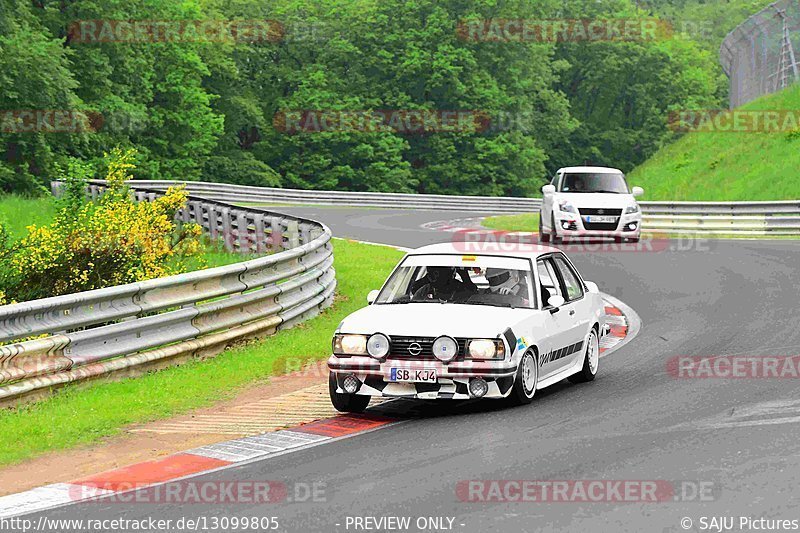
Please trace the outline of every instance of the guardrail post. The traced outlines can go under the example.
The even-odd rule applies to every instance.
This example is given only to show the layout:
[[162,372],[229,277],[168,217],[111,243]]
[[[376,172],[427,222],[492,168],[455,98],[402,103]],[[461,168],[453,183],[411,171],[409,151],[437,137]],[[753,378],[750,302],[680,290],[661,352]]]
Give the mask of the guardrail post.
[[255,234],[254,233],[255,249],[258,254],[262,254],[266,252],[267,248],[265,225],[265,216],[261,214],[256,214],[254,218]]
[[273,215],[270,219],[270,230],[269,247],[274,252],[279,252],[284,248],[283,241],[283,228],[281,218]]
[[286,232],[288,241],[288,248],[294,248],[300,246],[300,236],[299,225],[297,220],[288,220],[287,223],[287,228]]
[[218,211],[221,218],[223,239],[226,250],[230,251],[234,251],[234,247],[235,237],[232,233],[232,227],[231,212],[229,208],[222,207]]
[[251,236],[249,230],[249,224],[247,214],[243,211],[238,211],[236,219],[236,234],[238,238],[239,253],[249,253],[252,251],[251,242]]

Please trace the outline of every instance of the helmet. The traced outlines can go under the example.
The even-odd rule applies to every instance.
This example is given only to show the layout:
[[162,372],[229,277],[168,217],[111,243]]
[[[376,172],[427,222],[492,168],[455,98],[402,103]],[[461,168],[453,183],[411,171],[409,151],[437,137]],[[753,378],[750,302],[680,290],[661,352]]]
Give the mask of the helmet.
[[442,281],[453,277],[455,268],[451,267],[431,266],[427,268],[427,274],[430,280],[434,282]]
[[511,291],[519,282],[518,272],[515,270],[500,268],[487,268],[486,274],[486,278],[489,283],[491,290],[496,291],[502,291],[503,288],[507,290],[502,292]]

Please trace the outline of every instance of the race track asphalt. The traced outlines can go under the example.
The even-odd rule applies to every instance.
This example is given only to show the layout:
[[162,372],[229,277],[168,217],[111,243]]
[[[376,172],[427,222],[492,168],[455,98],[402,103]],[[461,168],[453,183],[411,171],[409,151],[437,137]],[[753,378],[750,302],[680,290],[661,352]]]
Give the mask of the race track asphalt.
[[[670,243],[673,249],[646,251],[612,251],[565,248],[585,277],[637,311],[643,327],[634,340],[602,361],[596,381],[576,386],[565,381],[542,392],[531,405],[509,409],[487,401],[458,404],[395,402],[389,409],[402,423],[350,438],[205,475],[194,480],[284,481],[288,484],[324,483],[326,501],[255,505],[179,505],[94,502],[78,504],[44,513],[50,518],[148,518],[276,516],[280,531],[388,531],[348,527],[348,517],[410,517],[453,517],[452,531],[478,532],[495,531],[683,531],[691,518],[690,531],[701,531],[702,517],[723,516],[761,518],[800,519],[800,392],[797,379],[678,379],[667,373],[667,361],[674,356],[747,355],[800,355],[800,331],[797,308],[800,273],[800,241],[705,241]],[[460,480],[662,480],[678,488],[677,495],[658,502],[463,502],[455,492]],[[410,247],[453,239],[452,235],[419,228],[424,222],[472,216],[468,213],[293,207],[280,210],[325,221],[337,236]],[[704,492],[703,501],[689,501],[699,486]],[[443,531],[447,529],[419,529],[415,526],[403,531]]]

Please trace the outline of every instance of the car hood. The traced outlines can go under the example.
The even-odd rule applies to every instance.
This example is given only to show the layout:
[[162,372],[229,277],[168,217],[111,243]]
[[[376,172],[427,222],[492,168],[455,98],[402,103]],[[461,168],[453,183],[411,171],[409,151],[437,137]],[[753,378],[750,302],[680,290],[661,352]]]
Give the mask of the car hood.
[[471,337],[495,338],[524,317],[535,311],[530,309],[516,309],[477,305],[426,303],[411,303],[407,304],[373,304],[350,315],[343,321],[339,331],[343,333],[368,334],[379,332],[389,335],[431,337],[446,335],[456,338]]
[[622,209],[636,203],[632,194],[585,193],[562,193],[555,193],[555,201],[568,201],[577,208],[613,208]]

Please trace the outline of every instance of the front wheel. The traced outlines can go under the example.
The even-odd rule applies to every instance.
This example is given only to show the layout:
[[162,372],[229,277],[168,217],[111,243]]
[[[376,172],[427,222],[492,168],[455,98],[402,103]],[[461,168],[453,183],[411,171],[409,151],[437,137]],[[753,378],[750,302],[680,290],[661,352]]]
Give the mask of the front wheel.
[[543,231],[542,220],[541,214],[540,213],[539,222],[539,238],[540,242],[548,243],[550,240],[550,234],[546,233]]
[[533,400],[538,382],[538,364],[536,358],[532,352],[528,351],[523,356],[518,366],[515,381],[509,399],[513,405],[519,405],[528,404]]
[[348,413],[360,413],[364,411],[368,405],[370,400],[370,396],[344,393],[337,392],[337,384],[335,375],[331,373],[329,376],[329,391],[332,404],[337,411]]
[[569,377],[569,381],[573,383],[582,383],[591,381],[595,379],[598,370],[599,362],[599,343],[597,333],[593,328],[587,338],[584,359],[584,363],[581,371]]
[[554,244],[558,244],[562,242],[562,238],[559,237],[557,231],[554,218],[552,218],[551,223],[551,232],[550,239]]

